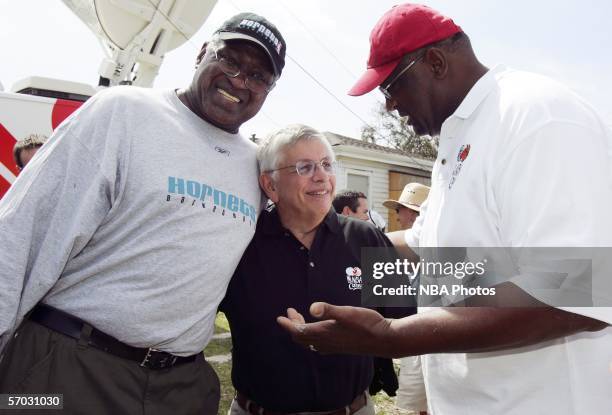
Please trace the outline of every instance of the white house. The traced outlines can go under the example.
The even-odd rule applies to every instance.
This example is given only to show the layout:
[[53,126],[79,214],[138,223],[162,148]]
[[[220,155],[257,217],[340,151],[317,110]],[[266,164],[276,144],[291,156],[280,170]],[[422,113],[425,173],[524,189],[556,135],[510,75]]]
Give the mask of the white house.
[[409,153],[399,150],[374,144],[328,132],[324,132],[332,146],[339,162],[339,166],[336,179],[336,191],[347,190],[353,190],[363,192],[368,198],[370,207],[380,213],[388,222],[387,231],[399,230],[395,213],[382,206],[384,200],[398,198],[405,184],[412,182],[417,182],[429,185],[433,161],[416,157]]

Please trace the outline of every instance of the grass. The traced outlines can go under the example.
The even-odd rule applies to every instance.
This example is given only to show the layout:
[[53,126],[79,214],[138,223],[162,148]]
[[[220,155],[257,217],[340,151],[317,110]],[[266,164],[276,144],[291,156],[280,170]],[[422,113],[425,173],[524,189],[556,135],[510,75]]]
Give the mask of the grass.
[[219,364],[217,363],[210,363],[216,372],[220,380],[221,386],[221,397],[220,401],[218,415],[225,415],[227,414],[235,393],[231,381],[231,361]]
[[[231,380],[231,371],[232,365],[231,360],[224,363],[220,363],[210,362],[211,365],[217,374],[219,378],[221,386],[221,397],[218,414],[221,415],[226,415],[228,411],[235,393]],[[206,357],[231,354],[231,346],[232,348],[231,338],[211,340],[204,351]],[[228,321],[223,313],[218,313],[215,322],[215,334],[230,333]]]
[[375,404],[376,410],[376,415],[404,415],[408,413],[408,411],[403,410],[395,406],[394,402],[396,398],[391,398],[384,392],[380,392],[372,398]]
[[225,333],[229,333],[230,329],[229,324],[226,317],[223,312],[222,314],[220,311],[217,315],[215,322],[215,334]]
[[204,351],[204,355],[207,357],[221,355],[226,355],[231,353],[231,348],[232,344],[231,341],[231,337],[226,339],[214,339],[209,343]]
[[[221,415],[226,415],[228,411],[235,393],[231,380],[231,372],[232,362],[230,361],[223,363],[218,363],[210,362],[216,372],[220,380],[221,386],[221,397],[218,414]],[[377,415],[404,415],[408,413],[394,406],[394,398],[389,397],[386,393],[381,392],[373,397],[376,408]],[[225,339],[214,339],[209,343],[204,351],[205,356],[209,357],[219,355],[226,355],[231,353],[231,338]],[[215,323],[215,334],[225,333],[229,333],[229,325],[225,316],[223,313],[218,313]]]

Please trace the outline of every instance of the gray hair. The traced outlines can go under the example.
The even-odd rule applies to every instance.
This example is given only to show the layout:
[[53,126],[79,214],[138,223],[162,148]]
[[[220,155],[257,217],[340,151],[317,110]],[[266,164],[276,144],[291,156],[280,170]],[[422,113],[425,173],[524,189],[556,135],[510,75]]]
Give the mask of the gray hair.
[[277,168],[285,151],[299,142],[305,140],[318,140],[325,145],[332,159],[335,160],[335,155],[331,146],[325,135],[313,128],[302,124],[292,124],[271,133],[260,143],[257,152],[257,159],[259,164],[260,172],[268,172]]

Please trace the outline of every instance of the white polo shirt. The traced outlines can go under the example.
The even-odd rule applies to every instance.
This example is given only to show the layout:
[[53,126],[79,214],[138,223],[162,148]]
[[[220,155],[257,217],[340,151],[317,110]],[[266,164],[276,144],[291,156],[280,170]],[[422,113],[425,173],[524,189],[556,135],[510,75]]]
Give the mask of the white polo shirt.
[[[410,247],[612,247],[612,134],[591,107],[565,87],[547,78],[498,66],[490,71],[475,84],[456,111],[442,126],[438,156],[433,169],[431,191],[412,230],[405,233]],[[430,410],[434,415],[475,414],[612,414],[612,328],[594,333],[584,333],[529,347],[502,352],[463,354],[435,354],[424,356],[423,366]],[[568,309],[612,324],[612,309],[603,307]],[[593,289],[609,290],[609,279]]]

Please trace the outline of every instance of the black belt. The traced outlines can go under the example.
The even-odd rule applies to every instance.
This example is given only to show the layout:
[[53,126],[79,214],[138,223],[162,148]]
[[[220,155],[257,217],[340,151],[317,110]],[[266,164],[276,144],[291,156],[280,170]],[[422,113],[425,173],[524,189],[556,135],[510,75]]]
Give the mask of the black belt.
[[138,362],[140,366],[155,370],[168,368],[176,365],[195,361],[199,354],[185,357],[178,356],[151,348],[138,348],[127,345],[112,337],[92,327],[88,324],[71,315],[43,304],[38,304],[30,314],[29,319],[50,329],[83,342],[83,333],[88,338],[86,343],[93,347],[122,358]]

